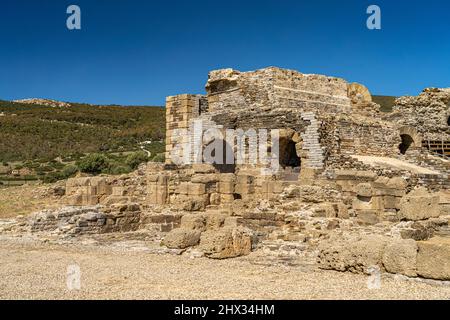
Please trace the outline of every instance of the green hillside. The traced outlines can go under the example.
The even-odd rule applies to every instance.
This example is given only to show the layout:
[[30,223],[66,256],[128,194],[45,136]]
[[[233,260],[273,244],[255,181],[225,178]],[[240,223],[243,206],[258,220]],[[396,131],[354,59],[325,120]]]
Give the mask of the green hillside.
[[98,152],[114,152],[138,150],[140,142],[149,141],[159,141],[165,138],[165,112],[163,108],[157,107],[138,107],[98,106],[75,104],[69,107],[56,108],[52,107],[0,101],[0,161],[4,162],[13,161],[38,159],[51,160],[57,157],[66,157],[70,155]]
[[[132,106],[100,106],[81,104],[71,104],[70,106],[56,107],[41,105],[0,101],[0,181],[25,180],[58,180],[74,173],[77,168],[91,168],[90,163],[81,163],[86,156],[94,154],[94,159],[87,160],[99,162],[99,156],[106,157],[103,167],[95,170],[110,173],[124,173],[132,170],[137,163],[144,161],[150,152],[149,160],[155,157],[161,161],[161,157],[164,150],[165,124],[165,109],[160,107]],[[14,169],[16,174],[11,173]],[[22,170],[19,174],[17,170]]]

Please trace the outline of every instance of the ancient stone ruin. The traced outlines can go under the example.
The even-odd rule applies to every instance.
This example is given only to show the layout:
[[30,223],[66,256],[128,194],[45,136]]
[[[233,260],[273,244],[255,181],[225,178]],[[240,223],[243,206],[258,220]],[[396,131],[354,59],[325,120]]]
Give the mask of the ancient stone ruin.
[[[393,112],[382,112],[363,85],[331,77],[269,67],[264,69],[248,72],[226,69],[210,72],[205,95],[183,94],[166,98],[166,164],[149,163],[130,175],[115,177],[80,177],[67,180],[65,199],[68,207],[55,212],[40,212],[30,220],[32,232],[50,231],[72,236],[95,233],[131,231],[152,227],[160,232],[163,246],[182,250],[194,248],[209,258],[221,259],[241,256],[257,250],[290,248],[290,254],[313,253],[320,268],[365,273],[374,266],[386,272],[413,277],[450,280],[450,234],[448,226],[450,215],[450,89],[427,89],[417,97],[404,97],[397,99]],[[261,145],[267,145],[267,150],[276,153],[277,170],[270,170],[273,164],[253,158]],[[205,162],[205,151],[214,150],[215,163]],[[276,130],[278,139],[274,142],[270,137],[271,130]],[[238,133],[230,139],[226,133],[232,129]],[[245,153],[238,155],[239,142]],[[217,162],[218,147],[223,152]]]

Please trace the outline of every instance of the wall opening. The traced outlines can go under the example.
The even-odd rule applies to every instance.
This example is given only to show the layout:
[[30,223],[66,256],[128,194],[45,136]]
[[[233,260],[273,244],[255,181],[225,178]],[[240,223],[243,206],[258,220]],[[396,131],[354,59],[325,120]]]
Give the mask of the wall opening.
[[402,142],[399,146],[400,153],[404,155],[410,148],[414,143],[414,141],[412,137],[410,135],[406,134],[402,134],[401,136]]
[[242,195],[237,193],[235,193],[233,194],[234,200],[241,200],[242,199]]
[[281,166],[284,168],[288,167],[293,168],[297,168],[301,166],[301,160],[299,156],[297,154],[296,147],[296,143],[290,139],[282,138],[280,138],[280,145],[279,143],[280,150],[279,161]]
[[[236,167],[235,163],[236,161],[234,154],[233,149],[227,142],[223,140],[219,141],[219,143],[223,145],[223,150],[221,159],[219,161],[212,163],[212,164],[217,171],[221,173],[235,173]],[[227,155],[233,155],[233,163],[227,163]],[[215,150],[211,151],[211,156],[215,158],[216,157]]]
[[448,116],[447,121],[447,125],[450,126],[450,116]]

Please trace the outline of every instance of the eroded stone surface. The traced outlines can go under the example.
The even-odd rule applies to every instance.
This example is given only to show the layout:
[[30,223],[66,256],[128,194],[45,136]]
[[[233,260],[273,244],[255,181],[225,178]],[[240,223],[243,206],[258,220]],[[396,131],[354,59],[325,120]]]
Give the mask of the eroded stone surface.
[[419,248],[417,256],[417,274],[425,278],[444,280],[450,280],[450,238],[436,237],[429,240],[417,242]]

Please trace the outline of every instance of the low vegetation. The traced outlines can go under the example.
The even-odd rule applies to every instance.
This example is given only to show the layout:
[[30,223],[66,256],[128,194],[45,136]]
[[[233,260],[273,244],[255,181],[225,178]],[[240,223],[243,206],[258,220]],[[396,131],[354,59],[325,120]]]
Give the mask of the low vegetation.
[[139,164],[145,161],[164,161],[164,145],[162,141],[165,135],[165,111],[162,107],[102,106],[70,103],[70,106],[56,107],[45,105],[0,101],[0,185],[20,184],[26,181],[40,180],[46,182],[52,182],[73,176],[79,171],[95,174],[99,173],[118,174],[126,173],[136,169]]
[[395,105],[395,101],[397,97],[391,96],[372,96],[374,102],[380,105],[381,107],[381,111],[386,112],[391,112],[392,110]]

